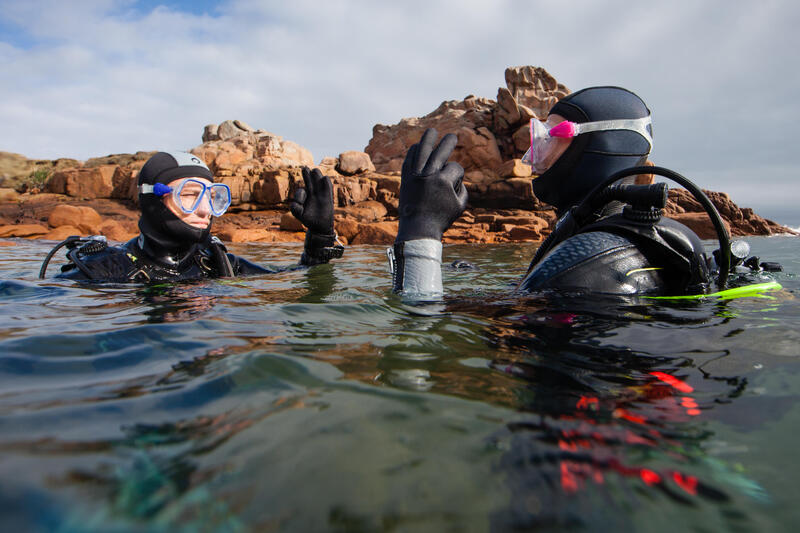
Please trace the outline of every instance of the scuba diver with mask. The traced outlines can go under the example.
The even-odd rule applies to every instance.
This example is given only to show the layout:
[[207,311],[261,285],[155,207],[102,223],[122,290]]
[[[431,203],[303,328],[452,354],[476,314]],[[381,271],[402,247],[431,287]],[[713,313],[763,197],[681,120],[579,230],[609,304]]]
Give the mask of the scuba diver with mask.
[[[281,269],[263,267],[227,252],[221,241],[210,233],[213,217],[220,217],[231,205],[231,192],[227,185],[214,182],[213,172],[195,155],[183,152],[158,152],[145,163],[138,175],[139,204],[141,211],[139,222],[140,235],[118,247],[109,247],[104,237],[71,237],[56,246],[45,259],[39,277],[44,278],[48,263],[58,249],[66,245],[69,262],[56,277],[63,279],[122,283],[127,282],[157,282],[253,275],[277,272]],[[311,170],[303,167],[304,188],[297,188],[290,210],[307,228],[304,250],[299,264],[310,266],[341,257],[344,249],[334,232],[332,183],[317,169]]]
[[[717,287],[724,290],[729,270],[750,251],[745,242],[732,244],[718,212],[703,192],[687,178],[665,168],[644,166],[653,146],[650,111],[638,96],[622,87],[591,87],[568,95],[554,105],[545,123],[533,118],[530,125],[531,147],[522,158],[539,176],[533,180],[534,195],[555,207],[560,218],[551,233],[539,248],[517,290],[527,292],[556,289],[569,291],[629,295],[694,295],[708,293],[712,286],[712,270],[718,270]],[[453,134],[446,135],[434,150],[437,133],[431,129],[409,150],[403,166],[399,206],[399,227],[395,245],[388,250],[393,279],[393,290],[412,300],[438,299],[442,296],[441,271],[441,236],[466,207],[467,194],[463,184],[463,169],[455,162],[445,164],[457,142]],[[720,246],[713,258],[706,254],[699,237],[686,226],[662,216],[669,192],[665,183],[634,185],[635,175],[657,174],[682,184],[706,210],[718,234]]]

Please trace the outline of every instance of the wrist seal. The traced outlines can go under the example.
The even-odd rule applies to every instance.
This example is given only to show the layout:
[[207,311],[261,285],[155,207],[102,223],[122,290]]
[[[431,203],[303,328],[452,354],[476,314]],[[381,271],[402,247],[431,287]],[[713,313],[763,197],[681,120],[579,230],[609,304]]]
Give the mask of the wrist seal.
[[335,233],[328,235],[313,233],[310,229],[306,233],[303,256],[301,258],[301,263],[309,265],[329,262],[332,258],[338,258],[342,257],[344,251],[344,247],[338,239],[338,235]]

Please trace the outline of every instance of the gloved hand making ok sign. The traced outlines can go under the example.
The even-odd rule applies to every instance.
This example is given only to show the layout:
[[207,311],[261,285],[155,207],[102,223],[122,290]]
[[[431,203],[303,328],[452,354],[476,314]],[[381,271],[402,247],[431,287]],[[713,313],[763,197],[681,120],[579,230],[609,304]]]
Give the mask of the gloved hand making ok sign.
[[296,189],[290,208],[293,215],[314,234],[323,235],[333,235],[334,231],[333,210],[333,189],[330,179],[322,174],[319,169],[310,170],[304,166],[301,171],[305,187]]
[[426,130],[419,143],[410,148],[403,164],[399,204],[399,226],[396,242],[429,239],[441,240],[443,234],[462,213],[466,207],[468,194],[463,184],[464,169],[456,162],[446,163],[457,143],[457,137],[453,134],[446,134],[439,144],[434,147],[438,134],[436,130],[431,128]]
[[323,175],[319,169],[310,170],[304,166],[302,172],[304,187],[296,190],[290,209],[293,215],[307,228],[304,251],[301,260],[301,264],[310,265],[328,262],[332,258],[341,257],[344,249],[337,239],[334,229],[334,219],[333,188],[330,178]]

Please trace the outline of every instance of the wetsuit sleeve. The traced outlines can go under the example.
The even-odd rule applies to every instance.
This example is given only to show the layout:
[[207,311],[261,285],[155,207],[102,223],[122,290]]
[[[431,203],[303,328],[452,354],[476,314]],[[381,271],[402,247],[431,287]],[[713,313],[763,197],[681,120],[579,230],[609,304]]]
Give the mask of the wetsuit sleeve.
[[393,247],[388,249],[394,291],[400,294],[404,300],[421,301],[441,299],[443,292],[441,265],[442,245],[440,241],[432,239],[419,239],[395,243]]
[[340,257],[342,254],[321,257],[315,254],[309,255],[306,250],[302,255],[300,264],[284,266],[262,266],[243,258],[227,252],[228,261],[229,260],[235,276],[251,276],[276,273],[301,269],[305,267],[328,262],[331,257]]
[[287,270],[290,268],[263,267],[248,260],[230,253],[226,253],[236,276],[248,276],[266,274],[271,274]]

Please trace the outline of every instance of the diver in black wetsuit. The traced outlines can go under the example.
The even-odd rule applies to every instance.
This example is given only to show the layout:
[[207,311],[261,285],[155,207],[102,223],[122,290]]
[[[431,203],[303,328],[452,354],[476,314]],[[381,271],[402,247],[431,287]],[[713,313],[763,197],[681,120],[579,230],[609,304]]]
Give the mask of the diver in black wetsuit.
[[[183,152],[160,152],[149,158],[138,174],[141,235],[118,247],[108,247],[104,239],[71,237],[57,246],[46,258],[39,276],[44,277],[47,264],[55,252],[65,244],[69,250],[67,256],[70,260],[56,277],[83,281],[122,282],[156,282],[252,275],[277,272],[281,269],[263,267],[229,253],[219,239],[211,235],[212,216],[221,216],[231,204],[231,191],[225,184],[215,184],[213,174],[197,156]],[[290,210],[307,228],[305,246],[300,263],[305,266],[326,263],[332,258],[341,257],[344,249],[334,233],[332,183],[317,169],[303,168],[304,187],[297,190]]]
[[[542,243],[518,289],[524,292],[552,289],[615,294],[686,294],[707,292],[710,287],[712,262],[705,254],[701,241],[691,230],[677,222],[660,216],[668,198],[666,184],[632,185],[635,174],[654,173],[671,178],[688,188],[708,211],[720,236],[720,287],[724,285],[730,265],[730,240],[712,204],[694,184],[674,172],[656,167],[642,167],[652,147],[652,129],[649,109],[636,94],[618,87],[592,87],[566,96],[553,107],[546,123],[531,119],[531,148],[523,158],[540,176],[533,181],[535,196],[556,207],[560,218],[549,238]],[[399,228],[394,247],[388,251],[393,274],[393,289],[411,299],[436,299],[441,296],[441,235],[465,209],[467,196],[462,182],[463,170],[457,163],[445,164],[456,143],[455,135],[447,135],[435,149],[436,130],[427,130],[419,143],[410,148],[403,166],[399,210]]]
[[[539,250],[520,286],[521,290],[573,289],[616,294],[679,294],[705,292],[711,280],[710,264],[699,238],[681,223],[660,216],[666,201],[666,186],[639,187],[639,197],[633,184],[634,174],[618,180],[616,191],[628,191],[618,195],[630,204],[624,207],[622,202],[597,194],[583,203],[598,185],[620,171],[643,165],[652,149],[652,128],[649,109],[636,94],[618,87],[593,87],[570,94],[554,105],[545,124],[531,119],[532,147],[523,157],[540,176],[533,181],[534,192],[538,198],[556,207],[562,225],[574,226],[554,232]],[[577,205],[584,205],[582,214],[577,213]]]

